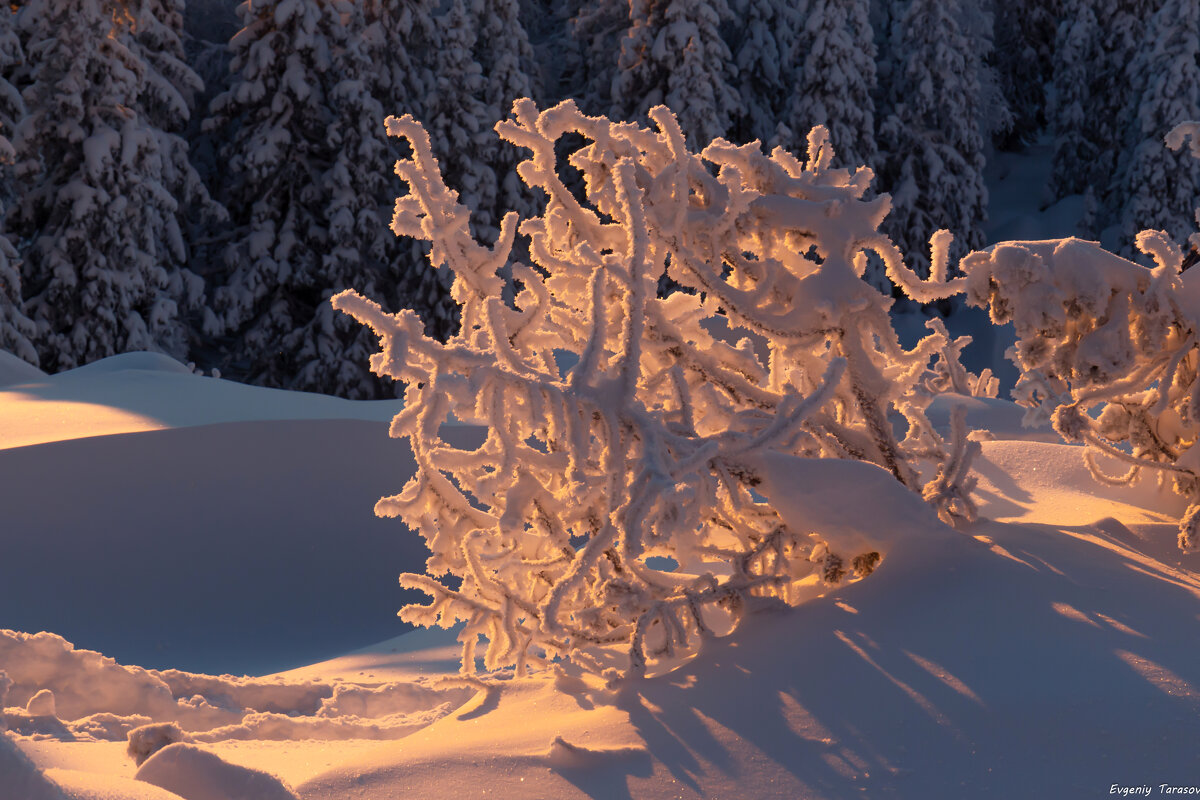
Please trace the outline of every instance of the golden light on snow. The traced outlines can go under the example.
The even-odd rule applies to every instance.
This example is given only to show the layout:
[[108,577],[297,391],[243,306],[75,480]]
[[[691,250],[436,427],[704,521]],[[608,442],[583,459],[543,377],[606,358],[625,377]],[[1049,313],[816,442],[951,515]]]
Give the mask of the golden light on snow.
[[79,438],[158,430],[169,427],[164,421],[122,408],[77,401],[48,399],[29,393],[16,390],[0,392],[0,450]]

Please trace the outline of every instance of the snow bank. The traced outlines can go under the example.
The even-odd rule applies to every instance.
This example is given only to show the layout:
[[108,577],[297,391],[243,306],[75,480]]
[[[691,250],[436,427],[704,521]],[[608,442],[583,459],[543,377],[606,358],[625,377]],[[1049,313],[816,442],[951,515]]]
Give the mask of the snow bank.
[[0,387],[5,387],[20,384],[37,382],[47,378],[46,374],[36,367],[6,351],[0,350]]
[[496,796],[684,798],[719,797],[1011,797],[1036,789],[1040,797],[1105,795],[1120,775],[1155,775],[1154,781],[1193,783],[1191,745],[1200,731],[1200,662],[1195,658],[1200,582],[1193,573],[1172,569],[1094,530],[980,522],[967,535],[940,525],[910,539],[920,521],[899,509],[896,526],[906,541],[867,579],[783,612],[752,615],[734,635],[710,644],[695,660],[668,675],[607,689],[598,681],[539,678],[507,684],[407,738],[358,755],[296,787],[303,800],[389,800],[396,797],[453,798],[485,787]]
[[187,367],[161,354],[139,352],[110,357],[76,369],[48,376],[33,368],[10,364],[10,359],[0,360],[0,399],[0,411],[8,423],[0,429],[0,449],[85,437],[259,420],[328,419],[387,422],[403,407],[401,401],[350,401],[330,396],[257,387],[195,374]]
[[43,632],[36,635],[0,630],[0,657],[11,684],[2,718],[9,729],[26,736],[70,741],[123,740],[129,736],[131,755],[137,760],[174,741],[334,739],[396,739],[435,721],[466,701],[474,691],[397,682],[371,686],[342,683],[206,676],[173,671],[159,672],[121,665],[113,659],[88,650],[78,650],[60,636]]
[[[0,451],[0,474],[6,476],[4,521],[0,528],[0,603],[5,627],[29,631],[49,630],[127,663],[205,671],[273,672],[324,659],[395,636],[407,629],[394,613],[410,596],[397,587],[397,574],[406,569],[420,569],[428,554],[421,539],[395,523],[376,518],[372,510],[379,497],[394,490],[396,477],[412,473],[414,465],[406,444],[388,439],[385,423],[342,420],[237,423],[93,438]],[[177,376],[186,381],[214,382],[206,378]]]
[[166,747],[147,760],[138,770],[136,779],[168,790],[187,800],[297,800],[296,795],[277,778],[262,771],[228,763],[210,752],[186,743],[175,743]]
[[46,777],[61,788],[71,800],[181,800],[179,795],[156,786],[124,777],[64,768],[49,768],[44,773]]
[[0,786],[4,789],[6,798],[10,796],[14,800],[67,800],[66,795],[53,783],[45,777],[29,759],[20,750],[9,735],[0,730]]

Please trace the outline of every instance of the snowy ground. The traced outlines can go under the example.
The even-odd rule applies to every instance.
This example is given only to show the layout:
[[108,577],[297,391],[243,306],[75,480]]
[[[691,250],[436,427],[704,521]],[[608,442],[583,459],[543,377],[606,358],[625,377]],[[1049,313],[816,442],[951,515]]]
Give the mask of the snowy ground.
[[[263,783],[247,795],[330,799],[496,795],[514,797],[918,797],[1003,796],[1037,787],[1039,797],[1107,795],[1112,784],[1200,784],[1192,744],[1200,733],[1200,561],[1176,551],[1170,515],[1181,510],[1151,485],[1119,490],[1094,484],[1073,448],[1018,426],[1019,411],[1003,401],[971,400],[971,423],[994,431],[977,468],[984,521],[964,533],[949,530],[879,469],[843,462],[862,477],[834,476],[821,464],[806,479],[813,491],[796,499],[813,518],[837,516],[852,526],[888,525],[904,544],[870,578],[789,612],[764,614],[674,673],[614,692],[579,678],[541,678],[490,693],[437,682],[457,669],[453,635],[422,631],[401,636],[391,612],[403,602],[394,575],[423,559],[419,539],[369,515],[373,499],[400,486],[411,463],[403,445],[386,439],[384,422],[395,404],[357,404],[233,385],[149,356],[125,356],[52,379],[26,372],[0,391],[6,512],[0,582],[5,627],[64,635],[0,634],[0,667],[14,683],[7,693],[0,785],[22,787],[13,798],[230,798],[254,779]],[[125,751],[128,730],[152,722],[176,722],[185,738],[138,768]],[[258,680],[143,669],[128,664],[265,675],[302,662],[311,665]],[[324,662],[374,637],[383,644]]]
[[[1101,797],[1132,787],[1200,787],[1195,745],[1200,729],[1200,556],[1182,556],[1173,543],[1177,501],[1148,484],[1116,490],[1093,482],[1079,455],[1048,431],[1021,429],[1020,411],[1006,401],[942,400],[930,416],[943,425],[953,402],[968,403],[970,425],[993,431],[976,465],[983,522],[953,532],[881,470],[852,462],[816,462],[797,477],[796,510],[817,523],[887,529],[898,544],[872,576],[787,612],[762,613],[673,673],[611,690],[578,675],[544,676],[482,692],[455,680],[458,650],[451,632],[405,630],[392,614],[404,601],[396,573],[421,569],[424,545],[398,523],[373,518],[373,501],[400,488],[413,464],[405,445],[385,437],[396,403],[361,403],[247,387],[199,375],[165,358],[136,353],[49,378],[0,354],[0,467],[5,502],[0,548],[0,688],[0,800],[185,800],[500,797],[592,798]],[[1000,228],[1005,239],[1058,236],[1065,210],[1039,215],[1015,206]],[[1034,155],[993,179],[998,201],[1034,191]],[[993,358],[1004,336],[983,343]]]

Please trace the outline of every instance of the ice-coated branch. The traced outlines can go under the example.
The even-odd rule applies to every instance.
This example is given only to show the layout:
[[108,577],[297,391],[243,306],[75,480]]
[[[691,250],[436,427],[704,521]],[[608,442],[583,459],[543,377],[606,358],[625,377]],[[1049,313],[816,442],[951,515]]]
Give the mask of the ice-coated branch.
[[[431,551],[426,575],[405,574],[401,583],[429,594],[429,603],[405,606],[401,617],[422,626],[462,624],[463,670],[474,673],[478,638],[485,637],[484,669],[514,668],[519,675],[565,656],[596,672],[641,673],[668,668],[717,631],[728,631],[757,600],[796,602],[848,577],[868,574],[887,552],[829,531],[788,529],[753,468],[762,453],[863,459],[879,466],[919,493],[918,462],[931,459],[937,478],[923,491],[948,519],[970,518],[969,445],[961,418],[946,441],[925,418],[939,358],[960,383],[968,378],[944,329],[935,329],[911,350],[903,349],[886,313],[891,301],[861,279],[864,251],[880,252],[902,267],[900,255],[878,230],[887,198],[863,200],[870,172],[831,169],[832,147],[823,128],[810,135],[808,160],[717,140],[698,154],[689,151],[674,115],[662,106],[651,109],[652,129],[585,116],[569,101],[542,112],[529,100],[519,100],[496,131],[529,154],[516,168],[523,182],[547,196],[544,214],[519,222],[509,214],[495,248],[482,247],[470,235],[469,212],[442,180],[426,132],[410,117],[388,119],[388,132],[412,143],[412,157],[395,165],[409,192],[396,202],[393,231],[431,242],[431,262],[454,272],[453,297],[462,307],[462,330],[444,344],[424,337],[416,314],[391,314],[351,291],[335,296],[333,305],[373,328],[382,343],[371,368],[406,383],[405,408],[393,421],[391,434],[409,439],[417,471],[399,495],[381,500],[376,509],[422,533]],[[450,419],[483,427],[487,436],[476,449],[460,450],[441,438]],[[555,145],[568,134],[583,138],[569,162],[584,177],[581,196],[566,185]],[[513,263],[514,299],[504,302],[501,269],[510,261],[517,230],[528,239],[531,264]],[[961,289],[963,279],[946,280],[943,256],[931,279],[908,281],[926,299]],[[889,414],[910,420],[910,435],[898,441]],[[657,290],[665,274],[680,288],[665,295]]]

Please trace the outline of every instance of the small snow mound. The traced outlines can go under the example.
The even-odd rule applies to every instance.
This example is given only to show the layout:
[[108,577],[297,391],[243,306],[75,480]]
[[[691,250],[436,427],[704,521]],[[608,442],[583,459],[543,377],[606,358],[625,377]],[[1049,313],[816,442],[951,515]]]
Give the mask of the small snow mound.
[[127,754],[134,760],[136,765],[140,767],[152,756],[160,750],[169,745],[187,740],[187,734],[174,722],[146,724],[128,732]]
[[48,376],[39,369],[13,354],[5,351],[0,350],[0,387],[43,381]]
[[181,800],[178,795],[153,785],[125,777],[63,768],[47,768],[44,775],[64,791],[70,800]]
[[29,700],[26,705],[25,710],[28,715],[36,717],[51,717],[56,716],[56,706],[54,694],[50,689],[41,689],[34,694]]
[[589,748],[568,742],[560,736],[555,736],[544,759],[549,767],[557,769],[580,769],[603,768],[611,765],[615,761],[637,758],[644,758],[649,755],[644,747],[601,748]]
[[193,374],[190,368],[165,354],[142,351],[121,354],[102,359],[59,374],[63,376],[92,376],[134,370],[184,374],[188,375]]
[[66,800],[66,795],[53,783],[44,776],[6,733],[0,731],[0,786],[5,792],[4,797],[22,800]]
[[228,763],[212,753],[193,745],[181,742],[168,745],[146,761],[136,773],[136,779],[172,792],[187,800],[298,800],[297,796],[279,779],[265,772]]

